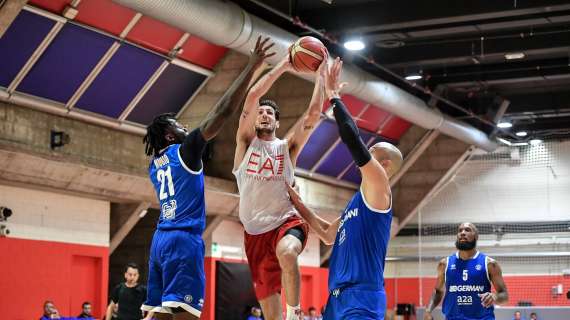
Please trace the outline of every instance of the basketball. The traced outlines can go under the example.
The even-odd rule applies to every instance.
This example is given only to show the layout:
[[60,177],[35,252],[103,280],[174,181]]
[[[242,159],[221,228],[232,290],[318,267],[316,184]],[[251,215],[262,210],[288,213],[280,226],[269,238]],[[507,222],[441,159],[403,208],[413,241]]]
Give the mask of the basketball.
[[323,60],[323,53],[327,51],[327,50],[323,43],[317,38],[308,36],[299,38],[289,49],[290,60],[295,70],[299,72],[315,72],[318,68]]

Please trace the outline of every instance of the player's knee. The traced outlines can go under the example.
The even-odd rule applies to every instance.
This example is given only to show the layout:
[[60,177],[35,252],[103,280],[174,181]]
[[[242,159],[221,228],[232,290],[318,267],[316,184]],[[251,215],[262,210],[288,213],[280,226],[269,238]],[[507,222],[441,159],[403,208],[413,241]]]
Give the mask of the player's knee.
[[291,246],[284,248],[278,252],[278,259],[281,266],[283,268],[295,267],[297,264],[297,259],[299,254],[295,248]]

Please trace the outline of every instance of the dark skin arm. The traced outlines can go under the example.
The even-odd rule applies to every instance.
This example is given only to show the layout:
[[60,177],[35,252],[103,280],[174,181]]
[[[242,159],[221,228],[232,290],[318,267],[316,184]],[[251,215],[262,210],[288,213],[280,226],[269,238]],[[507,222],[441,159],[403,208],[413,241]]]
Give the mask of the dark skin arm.
[[481,304],[486,308],[487,308],[494,304],[505,304],[508,300],[508,294],[506,286],[504,280],[502,276],[502,271],[497,261],[490,259],[487,266],[490,280],[493,285],[495,289],[496,293],[487,292],[478,295],[481,299]]
[[443,298],[445,291],[445,272],[447,265],[447,260],[448,259],[444,258],[439,261],[437,268],[437,273],[438,273],[434,290],[429,302],[427,306],[426,305],[426,310],[424,314],[424,320],[433,320],[431,313],[439,304]]
[[267,58],[272,56],[276,53],[268,53],[268,50],[274,45],[267,37],[262,41],[260,36],[257,40],[256,45],[252,52],[246,67],[234,82],[214,108],[208,114],[200,126],[200,130],[202,135],[206,141],[213,139],[221,130],[226,120],[232,116],[237,111],[245,97],[248,86],[257,69],[262,66],[263,61]]

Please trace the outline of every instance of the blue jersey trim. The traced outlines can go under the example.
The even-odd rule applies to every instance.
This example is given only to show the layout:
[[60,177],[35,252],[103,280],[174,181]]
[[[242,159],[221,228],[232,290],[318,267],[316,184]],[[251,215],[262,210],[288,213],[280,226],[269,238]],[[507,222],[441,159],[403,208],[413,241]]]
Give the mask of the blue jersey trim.
[[177,154],[180,162],[184,169],[190,173],[194,175],[198,175],[202,173],[203,169],[203,164],[201,161],[201,169],[198,171],[194,171],[192,170],[188,167],[187,166],[181,156],[180,151],[180,146],[177,151]]
[[362,186],[361,186],[359,191],[360,191],[362,199],[366,207],[370,210],[377,213],[381,213],[385,214],[390,212],[392,209],[392,196],[390,196],[390,204],[388,209],[383,210],[374,208],[366,201],[364,191],[363,193]]

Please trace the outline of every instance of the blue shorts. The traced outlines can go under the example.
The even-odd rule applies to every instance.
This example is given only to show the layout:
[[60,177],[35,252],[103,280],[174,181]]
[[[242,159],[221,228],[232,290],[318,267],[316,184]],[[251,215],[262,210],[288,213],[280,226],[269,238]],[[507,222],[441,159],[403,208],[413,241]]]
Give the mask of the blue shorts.
[[325,320],[350,319],[383,320],[386,308],[386,295],[384,290],[371,290],[354,287],[333,290],[329,296],[323,318]]
[[203,240],[200,234],[184,230],[156,230],[152,240],[149,264],[149,272],[147,290],[147,299],[141,308],[141,310],[167,313],[171,313],[173,308],[180,308],[199,318],[204,302],[205,279],[204,266],[204,259],[205,249]]

